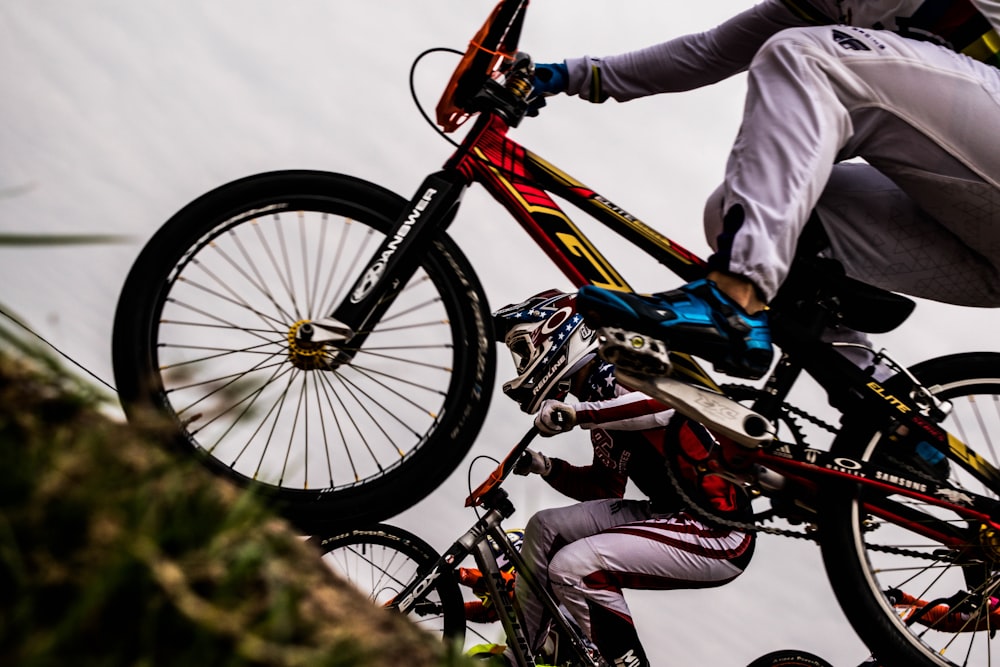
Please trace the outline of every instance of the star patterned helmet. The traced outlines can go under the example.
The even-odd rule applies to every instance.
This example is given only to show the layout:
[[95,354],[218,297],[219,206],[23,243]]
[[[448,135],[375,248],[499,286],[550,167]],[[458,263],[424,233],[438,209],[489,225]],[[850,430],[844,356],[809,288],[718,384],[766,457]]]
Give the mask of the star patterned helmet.
[[507,306],[493,314],[497,338],[503,341],[510,351],[518,376],[503,384],[503,392],[518,403],[522,411],[531,414],[538,410],[543,400],[568,391],[570,377],[595,357],[598,342],[596,332],[585,324],[582,317],[575,309],[576,293],[569,294],[550,289],[520,303]]

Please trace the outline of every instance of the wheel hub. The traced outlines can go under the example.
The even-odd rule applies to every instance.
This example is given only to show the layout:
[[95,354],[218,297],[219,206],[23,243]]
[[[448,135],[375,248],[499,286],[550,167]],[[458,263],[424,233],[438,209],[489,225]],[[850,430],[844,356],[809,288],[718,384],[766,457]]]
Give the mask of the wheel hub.
[[289,360],[297,368],[304,370],[318,370],[330,368],[332,360],[332,355],[325,343],[312,341],[307,338],[300,337],[299,333],[304,325],[310,325],[310,320],[300,320],[291,326],[287,335]]
[[984,554],[995,563],[1000,562],[1000,531],[997,530],[983,523],[979,529],[979,541]]

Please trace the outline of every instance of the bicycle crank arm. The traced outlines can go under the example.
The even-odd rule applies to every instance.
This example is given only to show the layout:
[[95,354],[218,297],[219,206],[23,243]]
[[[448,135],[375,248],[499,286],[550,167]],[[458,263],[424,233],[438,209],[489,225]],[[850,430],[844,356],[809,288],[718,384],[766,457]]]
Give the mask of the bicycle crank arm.
[[625,386],[642,392],[672,407],[682,414],[703,424],[709,429],[730,438],[737,443],[748,448],[757,448],[775,438],[776,431],[772,423],[761,415],[739,403],[721,394],[667,377],[647,375],[631,374],[616,368],[616,377]]

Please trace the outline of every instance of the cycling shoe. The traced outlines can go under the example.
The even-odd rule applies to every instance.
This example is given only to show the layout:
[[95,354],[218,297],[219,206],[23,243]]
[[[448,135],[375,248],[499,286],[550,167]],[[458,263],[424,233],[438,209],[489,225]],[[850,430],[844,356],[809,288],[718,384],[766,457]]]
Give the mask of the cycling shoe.
[[742,378],[759,379],[769,370],[773,355],[766,312],[750,315],[718,288],[713,281],[702,279],[671,291],[650,295],[639,295],[589,286],[580,289],[577,299],[577,308],[591,327],[618,327],[663,341],[673,350],[701,357],[713,363],[717,371]]

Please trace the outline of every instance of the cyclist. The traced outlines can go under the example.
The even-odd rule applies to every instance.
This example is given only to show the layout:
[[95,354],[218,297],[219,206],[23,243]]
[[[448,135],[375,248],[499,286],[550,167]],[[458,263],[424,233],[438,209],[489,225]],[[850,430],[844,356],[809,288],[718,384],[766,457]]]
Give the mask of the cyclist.
[[[635,667],[649,665],[622,593],[622,588],[656,589],[704,588],[723,585],[740,575],[754,554],[754,534],[707,524],[685,511],[685,504],[670,482],[664,463],[668,456],[676,460],[693,493],[702,495],[722,515],[748,520],[749,500],[738,486],[717,476],[697,472],[696,465],[708,462],[717,443],[705,428],[648,397],[616,385],[612,366],[596,357],[596,334],[575,310],[576,295],[548,291],[495,313],[496,330],[513,355],[518,374],[502,388],[525,412],[536,414],[535,423],[542,436],[551,436],[579,426],[590,431],[593,453],[592,464],[579,467],[530,449],[514,472],[539,475],[552,487],[579,502],[570,506],[539,511],[526,524],[521,552],[542,583],[549,587],[610,664]],[[526,631],[537,653],[547,638],[547,618],[541,603],[518,578],[514,589],[524,612]],[[646,496],[646,500],[623,499],[628,479]],[[581,402],[562,402],[568,392]]]
[[625,101],[652,94],[693,89],[748,70],[748,87],[742,124],[726,166],[724,184],[707,200],[706,226],[713,249],[707,278],[664,293],[639,297],[588,286],[581,289],[579,306],[593,322],[635,331],[716,363],[718,370],[753,379],[765,373],[773,356],[766,307],[786,277],[803,228],[814,210],[829,239],[827,253],[842,263],[848,275],[886,289],[955,304],[988,307],[1000,305],[1000,0],[765,0],[710,30],[608,58],[581,57],[536,67],[537,92],[546,95],[567,92],[594,102]]

